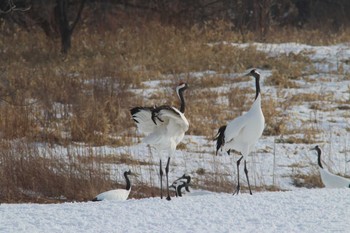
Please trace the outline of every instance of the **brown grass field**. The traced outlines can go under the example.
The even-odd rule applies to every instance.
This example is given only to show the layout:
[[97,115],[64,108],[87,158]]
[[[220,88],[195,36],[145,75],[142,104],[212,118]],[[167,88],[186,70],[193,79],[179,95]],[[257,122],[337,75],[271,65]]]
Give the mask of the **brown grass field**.
[[[66,57],[59,53],[59,42],[47,38],[42,31],[35,27],[28,31],[15,27],[7,30],[3,22],[0,43],[0,202],[38,202],[83,201],[91,199],[96,193],[116,186],[105,163],[124,163],[136,166],[140,163],[127,156],[99,155],[93,152],[83,155],[78,151],[72,151],[65,157],[39,152],[37,144],[47,147],[58,145],[67,148],[71,145],[82,144],[88,147],[105,145],[112,146],[127,146],[132,144],[129,138],[135,137],[135,128],[128,111],[133,106],[151,104],[167,97],[170,93],[156,92],[148,99],[142,99],[131,90],[142,89],[144,81],[157,80],[164,86],[175,86],[179,80],[189,81],[190,72],[211,70],[221,74],[227,74],[244,71],[252,67],[266,68],[273,70],[272,76],[264,84],[281,88],[299,88],[294,81],[306,72],[305,68],[311,62],[303,56],[272,58],[252,47],[242,49],[220,45],[209,47],[210,43],[226,41],[242,43],[242,38],[240,34],[230,30],[224,22],[213,22],[211,26],[205,27],[178,28],[151,21],[125,24],[122,28],[111,30],[94,30],[83,24],[74,32],[72,48]],[[200,80],[193,79],[188,98],[194,97],[188,104],[191,113],[188,118],[191,123],[188,135],[203,135],[210,138],[221,122],[225,122],[245,111],[251,103],[245,100],[245,93],[254,93],[254,88],[236,89],[226,93],[212,92],[210,88],[227,85],[232,81],[217,75],[212,75]],[[312,44],[331,44],[350,40],[346,30],[329,38],[325,33],[315,30],[298,30],[291,28],[271,29],[265,40],[274,43],[291,41]],[[289,117],[284,115],[281,109],[305,99],[312,101],[328,97],[309,94],[288,99],[284,102],[277,102],[273,99],[266,99],[263,103],[267,126],[264,135],[289,134],[284,122]],[[227,178],[213,174],[209,174],[203,188],[216,191],[230,191],[232,184]],[[132,197],[137,198],[157,195],[159,191],[156,187],[146,187],[141,186],[133,190]],[[226,107],[215,104],[221,96],[226,96],[230,102]],[[309,135],[309,144],[313,139],[314,131],[306,128],[304,133]],[[254,35],[247,33],[245,40],[254,41]],[[207,105],[211,107],[206,119],[199,117],[208,110]],[[220,188],[213,186],[214,181],[221,183]],[[227,115],[221,112],[236,110]],[[207,171],[203,170],[198,172],[205,176]],[[307,178],[295,176],[298,180]],[[116,184],[119,188],[125,184]],[[268,190],[276,190],[274,186]],[[170,101],[177,101],[174,97]]]

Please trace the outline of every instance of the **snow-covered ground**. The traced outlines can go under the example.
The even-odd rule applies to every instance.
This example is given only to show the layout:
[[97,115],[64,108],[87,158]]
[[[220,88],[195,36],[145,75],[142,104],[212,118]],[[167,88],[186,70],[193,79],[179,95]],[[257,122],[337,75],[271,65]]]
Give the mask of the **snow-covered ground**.
[[50,204],[0,204],[0,232],[12,233],[27,232],[48,232],[52,233],[59,232],[119,232],[145,233],[170,232],[208,232],[212,233],[239,232],[296,232],[310,233],[349,232],[350,206],[350,189],[319,189],[305,190],[282,192],[264,192],[251,195],[245,194],[234,196],[224,193],[192,192],[181,198],[175,198],[171,201],[161,200],[157,198],[152,198],[137,200],[132,199],[122,202],[114,201],[78,203]]
[[[212,193],[195,190],[182,198],[175,198],[170,202],[156,198],[137,200],[132,199],[125,202],[73,203],[41,205],[37,204],[0,204],[0,232],[350,232],[347,224],[350,218],[350,189],[329,190],[325,189],[301,189],[294,186],[292,176],[298,174],[318,174],[315,152],[309,151],[314,145],[299,143],[282,143],[290,137],[305,138],[303,134],[297,133],[293,135],[262,136],[248,160],[249,175],[253,186],[263,187],[272,185],[288,192],[257,192],[253,189],[254,195],[243,194],[236,196],[226,193]],[[278,101],[305,93],[320,93],[330,97],[325,100],[319,100],[320,110],[311,109],[309,103],[301,101],[300,105],[290,105],[284,111],[289,117],[291,128],[311,128],[317,130],[317,142],[323,150],[323,163],[327,170],[344,175],[350,175],[349,151],[350,113],[350,44],[343,44],[328,46],[313,46],[293,43],[281,44],[238,44],[226,43],[227,46],[236,46],[244,48],[251,46],[272,56],[292,53],[297,54],[302,53],[311,59],[314,72],[298,81],[301,88],[294,88],[279,90],[272,86],[265,86],[263,81],[271,74],[271,70],[260,70],[262,74],[262,98],[270,96]],[[239,156],[215,156],[215,145],[208,135],[186,135],[183,141],[184,149],[179,149],[171,160],[170,173],[170,182],[186,172],[192,174],[194,184],[200,185],[208,179],[226,181],[234,183],[236,175],[235,163]],[[129,169],[141,175],[136,179],[132,178],[133,186],[142,183],[158,186],[158,159],[155,153],[151,153],[146,145],[138,143],[137,139],[133,137],[135,143],[131,146],[115,147],[87,147],[80,145],[67,147],[38,145],[39,153],[63,156],[67,154],[90,155],[89,153],[115,156],[128,154],[133,160],[148,162],[140,164],[108,164],[112,174],[118,182],[124,183],[122,173]],[[167,82],[154,80],[144,83],[145,90],[133,90],[147,99],[158,84]],[[193,72],[190,78],[199,78],[215,74],[214,71]],[[250,81],[233,84],[241,87],[252,86]],[[219,91],[228,91],[229,86],[219,87]],[[226,75],[229,79],[239,74]]]

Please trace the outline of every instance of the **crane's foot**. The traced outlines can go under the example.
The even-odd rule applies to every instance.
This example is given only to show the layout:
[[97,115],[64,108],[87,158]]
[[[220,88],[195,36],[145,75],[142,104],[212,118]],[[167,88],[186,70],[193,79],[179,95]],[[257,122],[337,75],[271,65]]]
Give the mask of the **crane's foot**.
[[234,195],[238,195],[240,192],[240,185],[237,185],[237,187],[234,193],[232,194]]
[[163,177],[162,162],[160,158],[160,167],[159,165],[160,171],[159,169],[160,175],[160,198],[163,199],[163,188],[162,181]]
[[169,185],[168,177],[169,169],[170,157],[168,157],[167,165],[166,166],[166,170],[165,168],[166,172],[166,176],[167,188],[167,196],[166,200],[170,201],[172,199],[170,198]]

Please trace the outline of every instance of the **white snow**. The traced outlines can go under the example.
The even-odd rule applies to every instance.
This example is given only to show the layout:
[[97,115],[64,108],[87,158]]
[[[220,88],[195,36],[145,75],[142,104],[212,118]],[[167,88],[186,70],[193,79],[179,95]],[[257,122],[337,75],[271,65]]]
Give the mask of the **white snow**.
[[349,232],[350,207],[350,189],[318,189],[308,190],[304,190],[284,192],[269,192],[257,193],[253,195],[243,194],[236,196],[220,193],[206,193],[202,195],[187,195],[181,198],[173,198],[171,202],[157,198],[150,198],[138,200],[94,202],[80,203],[48,204],[0,204],[0,232],[27,232],[95,232],[129,232],[136,233],[179,232],[208,232],[212,233],[237,232],[298,232],[309,233]]
[[[294,186],[291,177],[296,174],[317,173],[317,156],[309,150],[315,145],[299,143],[282,143],[290,137],[306,138],[298,129],[313,129],[317,131],[317,142],[323,150],[323,164],[329,171],[343,175],[349,175],[350,163],[344,162],[349,160],[350,118],[349,110],[337,108],[341,105],[350,106],[350,64],[350,44],[342,44],[327,46],[313,46],[295,43],[273,44],[264,44],[260,43],[246,44],[225,43],[226,45],[244,48],[251,46],[271,56],[277,57],[282,54],[303,54],[312,60],[312,69],[316,71],[297,81],[301,88],[280,89],[264,85],[264,79],[271,75],[271,70],[259,70],[262,75],[262,98],[270,97],[280,103],[294,96],[307,93],[322,93],[328,97],[324,100],[315,101],[320,107],[316,110],[310,108],[310,102],[301,101],[299,105],[291,105],[282,109],[287,118],[289,129],[298,131],[292,135],[262,136],[249,157],[247,164],[252,185],[262,187],[273,185],[288,192],[257,192],[253,189],[253,195],[243,194],[236,196],[226,193],[214,193],[207,191],[195,191],[188,193],[182,198],[174,198],[170,202],[156,198],[137,200],[132,199],[122,202],[117,201],[55,204],[0,204],[0,232],[144,232],[311,232],[350,232],[349,224],[350,214],[350,189],[301,189]],[[183,141],[184,149],[177,150],[171,161],[169,177],[170,182],[186,173],[192,174],[193,182],[200,186],[205,181],[211,178],[232,181],[232,193],[236,175],[235,162],[239,156],[215,156],[215,146],[210,136],[214,136],[216,132],[211,135],[186,135]],[[93,147],[82,144],[77,144],[66,147],[41,144],[33,145],[40,155],[65,156],[69,154],[82,156],[99,155],[103,156],[127,154],[134,160],[151,163],[147,165],[106,164],[112,175],[119,182],[125,182],[122,173],[129,169],[140,174],[138,178],[131,180],[133,188],[142,183],[158,186],[158,160],[145,144],[138,143],[140,134],[136,134],[129,139],[134,143],[130,146],[114,147],[103,146]],[[130,90],[137,94],[143,96],[146,102],[158,92],[164,92],[175,96],[169,80],[151,80],[143,83],[144,88]],[[240,74],[219,74],[214,71],[195,71],[189,74],[179,74],[179,76],[187,76],[191,79],[198,79],[215,74],[230,79]],[[242,88],[251,86],[250,82],[240,82],[209,89],[215,92],[228,92],[232,86]],[[227,105],[228,100],[221,97],[218,102]],[[205,175],[196,173],[201,169],[205,171]]]

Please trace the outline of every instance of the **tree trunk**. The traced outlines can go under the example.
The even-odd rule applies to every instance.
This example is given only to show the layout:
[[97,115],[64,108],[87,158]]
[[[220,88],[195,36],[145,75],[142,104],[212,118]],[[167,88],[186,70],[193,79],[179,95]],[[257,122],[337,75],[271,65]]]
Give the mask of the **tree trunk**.
[[80,4],[79,10],[75,19],[72,25],[69,25],[69,22],[67,14],[68,8],[68,0],[57,0],[56,11],[56,18],[58,19],[60,35],[61,37],[61,52],[66,55],[68,51],[71,47],[71,37],[74,29],[81,16],[82,11],[84,7],[86,0],[82,0]]

